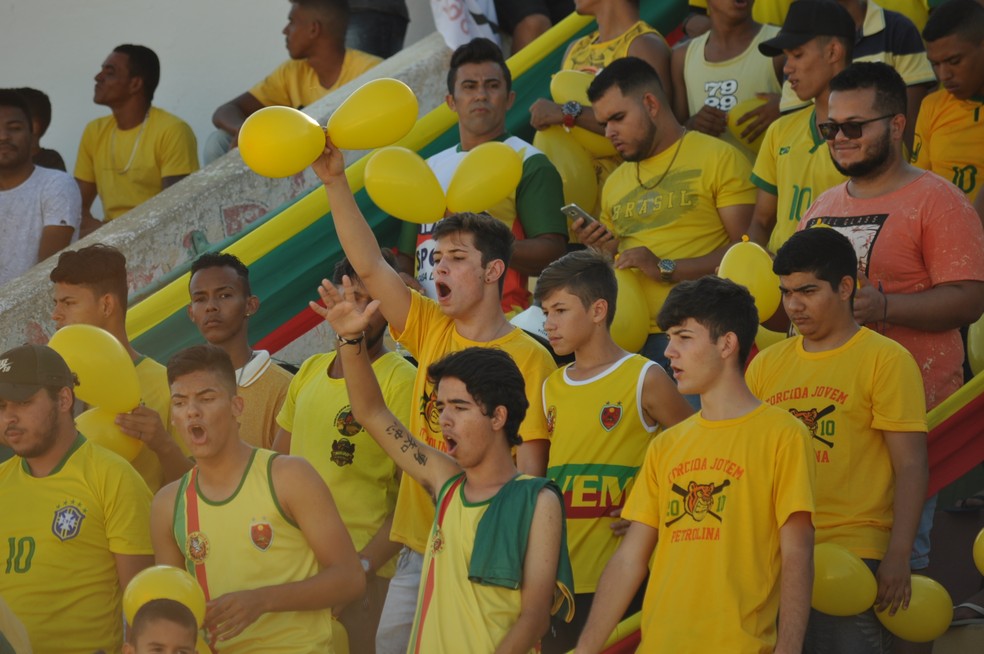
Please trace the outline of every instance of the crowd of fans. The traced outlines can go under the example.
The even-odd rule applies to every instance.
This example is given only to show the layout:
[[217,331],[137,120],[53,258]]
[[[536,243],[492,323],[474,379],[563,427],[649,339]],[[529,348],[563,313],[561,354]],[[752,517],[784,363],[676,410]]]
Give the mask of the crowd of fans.
[[[230,254],[205,254],[193,262],[187,312],[205,344],[181,350],[165,366],[136,351],[126,334],[127,272],[124,254],[101,243],[62,252],[51,274],[54,324],[99,326],[119,342],[135,365],[142,401],[114,424],[142,447],[129,462],[78,434],[75,374],[53,348],[30,344],[0,354],[0,461],[1,542],[9,546],[0,575],[0,652],[193,651],[200,635],[218,652],[531,652],[598,652],[619,620],[641,610],[642,651],[910,652],[925,646],[894,639],[874,612],[904,610],[911,597],[909,574],[927,569],[936,498],[927,496],[926,414],[963,385],[965,350],[960,331],[984,314],[984,200],[977,174],[984,163],[984,6],[975,0],[948,0],[913,19],[870,0],[707,1],[691,7],[683,41],[672,46],[640,17],[638,0],[457,2],[520,49],[572,10],[595,18],[598,30],[568,45],[560,69],[590,73],[589,104],[538,99],[528,110],[534,130],[585,130],[608,139],[612,150],[589,156],[598,202],[573,221],[564,215],[565,165],[505,130],[514,99],[511,75],[496,39],[474,38],[453,50],[446,103],[458,116],[459,143],[426,160],[445,189],[468,151],[500,140],[523,156],[517,190],[484,213],[452,213],[433,225],[406,224],[396,253],[380,248],[348,185],[342,153],[329,141],[312,168],[324,185],[345,259],[312,295],[311,308],[329,323],[338,341],[290,372],[248,341],[248,321],[260,308],[246,265]],[[109,54],[96,78],[94,100],[112,112],[86,126],[72,179],[59,155],[39,145],[52,112],[45,94],[31,89],[0,90],[0,285],[198,169],[196,137],[183,121],[152,104],[161,64],[148,47],[121,44]],[[291,0],[285,35],[290,59],[248,91],[216,109],[205,162],[233,148],[244,119],[266,105],[306,106],[399,50],[408,21],[405,2]],[[834,617],[810,607],[814,543],[839,544],[863,559],[877,581],[876,607],[853,617]],[[203,624],[175,601],[148,602],[124,628],[121,594],[134,575],[155,562],[188,570],[208,599]],[[773,316],[760,315],[748,290],[714,275],[726,251],[745,237],[772,254],[783,300]],[[623,350],[612,327],[625,274],[639,279],[648,336],[636,353]],[[761,322],[792,336],[751,356]],[[981,598],[970,598],[954,619],[984,620]],[[531,335],[510,321],[522,313],[542,326]],[[90,212],[97,195],[106,213],[101,221]],[[387,348],[387,331],[403,352]]]

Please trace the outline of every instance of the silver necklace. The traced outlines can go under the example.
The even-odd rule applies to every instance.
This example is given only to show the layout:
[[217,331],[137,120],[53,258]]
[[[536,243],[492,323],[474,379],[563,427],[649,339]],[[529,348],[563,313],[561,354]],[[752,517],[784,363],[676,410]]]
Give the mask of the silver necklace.
[[118,131],[118,127],[114,119],[114,124],[113,131],[111,135],[110,151],[111,159],[111,169],[118,174],[124,174],[128,172],[134,160],[136,152],[140,144],[144,130],[149,118],[149,109],[140,125],[140,129],[137,135],[128,160],[125,166],[122,170],[117,170],[116,163],[115,152],[116,136]]

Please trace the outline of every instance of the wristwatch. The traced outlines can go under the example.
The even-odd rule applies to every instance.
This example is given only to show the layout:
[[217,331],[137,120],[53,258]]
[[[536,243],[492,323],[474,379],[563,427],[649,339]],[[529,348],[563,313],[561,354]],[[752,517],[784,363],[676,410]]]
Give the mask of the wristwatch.
[[661,280],[667,283],[671,283],[676,267],[676,263],[673,259],[661,258],[657,266],[660,272]]
[[561,108],[563,115],[563,126],[569,130],[575,126],[576,120],[581,114],[583,110],[582,106],[579,102],[571,100],[563,104]]

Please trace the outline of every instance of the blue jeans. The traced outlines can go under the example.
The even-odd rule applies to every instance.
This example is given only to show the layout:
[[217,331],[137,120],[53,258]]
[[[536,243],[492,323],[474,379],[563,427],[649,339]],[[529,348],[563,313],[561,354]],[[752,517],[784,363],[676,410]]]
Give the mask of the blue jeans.
[[375,637],[377,654],[405,654],[409,643],[416,609],[419,587],[423,565],[423,555],[405,546],[399,556],[395,573],[390,582]]
[[362,10],[351,13],[346,35],[346,47],[360,50],[380,57],[385,59],[402,50],[407,29],[408,22],[405,18],[392,14],[369,10]]
[[[832,616],[811,608],[810,616],[804,643],[803,654],[888,654],[892,651],[893,635],[884,628],[871,609],[857,615],[844,617]],[[880,562],[872,559],[864,559],[865,564],[875,573]]]
[[930,538],[938,496],[934,495],[925,501],[910,557],[910,568],[914,571],[923,570],[929,566]]

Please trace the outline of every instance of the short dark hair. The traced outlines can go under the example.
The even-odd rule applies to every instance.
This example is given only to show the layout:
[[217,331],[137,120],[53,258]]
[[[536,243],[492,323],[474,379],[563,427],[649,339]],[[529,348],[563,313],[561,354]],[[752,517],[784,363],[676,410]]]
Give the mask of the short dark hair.
[[615,312],[618,288],[616,277],[611,265],[602,255],[586,249],[571,252],[549,264],[538,277],[534,297],[540,303],[557,291],[563,290],[578,297],[585,309],[599,299],[606,300],[608,307],[606,321],[607,326],[611,327]]
[[37,89],[26,87],[14,89],[23,97],[29,108],[30,117],[39,121],[39,138],[43,136],[50,125],[52,113],[52,109],[49,97],[43,92]]
[[952,35],[957,35],[961,38],[971,42],[978,43],[984,39],[984,8],[975,0],[948,0],[937,7],[931,12],[922,33],[923,38],[927,43]]
[[657,317],[657,324],[661,330],[666,331],[673,327],[680,325],[688,319],[692,319],[704,326],[715,341],[729,332],[735,333],[739,343],[739,364],[744,365],[751,350],[759,326],[758,313],[753,298],[748,289],[732,281],[708,274],[700,279],[680,282],[670,291]]
[[112,294],[125,312],[128,295],[126,259],[122,252],[111,246],[98,243],[76,250],[63,251],[59,256],[56,266],[52,270],[48,278],[54,283],[62,283],[89,287],[98,296]]
[[211,372],[217,375],[230,394],[235,395],[238,390],[235,369],[230,357],[224,350],[217,346],[209,344],[202,344],[189,347],[175,353],[167,363],[167,376],[169,385],[173,384],[177,378],[200,371]]
[[201,255],[192,263],[191,272],[192,276],[200,270],[211,268],[220,268],[227,267],[233,269],[242,282],[246,296],[252,295],[249,277],[249,271],[247,267],[239,258],[232,254],[228,253],[222,253],[208,252]]
[[428,380],[436,388],[443,378],[455,378],[464,383],[467,391],[482,408],[485,415],[490,415],[498,405],[505,407],[507,414],[504,429],[509,445],[518,445],[523,442],[518,430],[525,417],[529,404],[526,396],[524,379],[518,367],[509,354],[497,348],[471,347],[448,355],[427,367]]
[[455,86],[458,69],[464,64],[489,62],[499,65],[503,73],[507,92],[512,89],[512,76],[501,50],[494,42],[486,38],[479,37],[473,39],[469,42],[460,46],[452,53],[449,70],[447,76],[447,86],[449,94],[453,95]]
[[[483,266],[496,259],[501,259],[507,268],[511,258],[515,237],[509,228],[501,221],[485,213],[460,212],[449,216],[438,222],[432,231],[432,238],[436,241],[456,233],[467,233],[473,235],[474,245],[481,253]],[[503,287],[505,274],[499,280],[500,293]]]
[[845,276],[852,277],[852,299],[854,294],[853,290],[857,280],[858,260],[854,249],[848,238],[835,229],[831,228],[814,227],[794,233],[777,251],[773,264],[773,271],[778,275],[789,275],[797,272],[812,273],[819,279],[828,282],[835,291]]
[[857,62],[851,64],[831,79],[829,86],[831,92],[838,92],[869,89],[875,90],[875,101],[873,109],[879,114],[905,115],[907,108],[907,87],[901,76],[893,67],[881,62]]
[[320,23],[343,47],[351,12],[348,0],[290,0],[291,3],[318,14],[321,18]]
[[612,87],[617,87],[624,96],[637,93],[653,93],[662,103],[666,105],[666,98],[662,83],[656,70],[648,62],[636,57],[623,57],[614,61],[603,69],[594,79],[588,88],[587,94],[590,101],[594,103],[599,99]]
[[191,638],[197,641],[198,623],[190,608],[174,599],[159,598],[150,600],[143,604],[134,615],[133,622],[129,629],[128,642],[135,646],[140,635],[149,624],[161,620],[171,622],[188,631]]
[[28,102],[19,89],[0,89],[0,107],[11,107],[19,110],[24,114],[29,132],[33,132],[32,113]]
[[[334,268],[331,280],[333,284],[341,285],[343,276],[349,276],[353,283],[357,283],[362,280],[349,261],[347,257],[344,257],[337,262]],[[391,250],[387,248],[380,248],[381,255],[389,266],[394,270],[399,272],[400,269],[395,256]]]
[[155,92],[160,80],[160,62],[156,53],[146,46],[130,44],[123,44],[116,47],[113,51],[128,56],[128,69],[131,77],[140,77],[143,81],[143,88],[145,97],[148,103],[152,101]]

